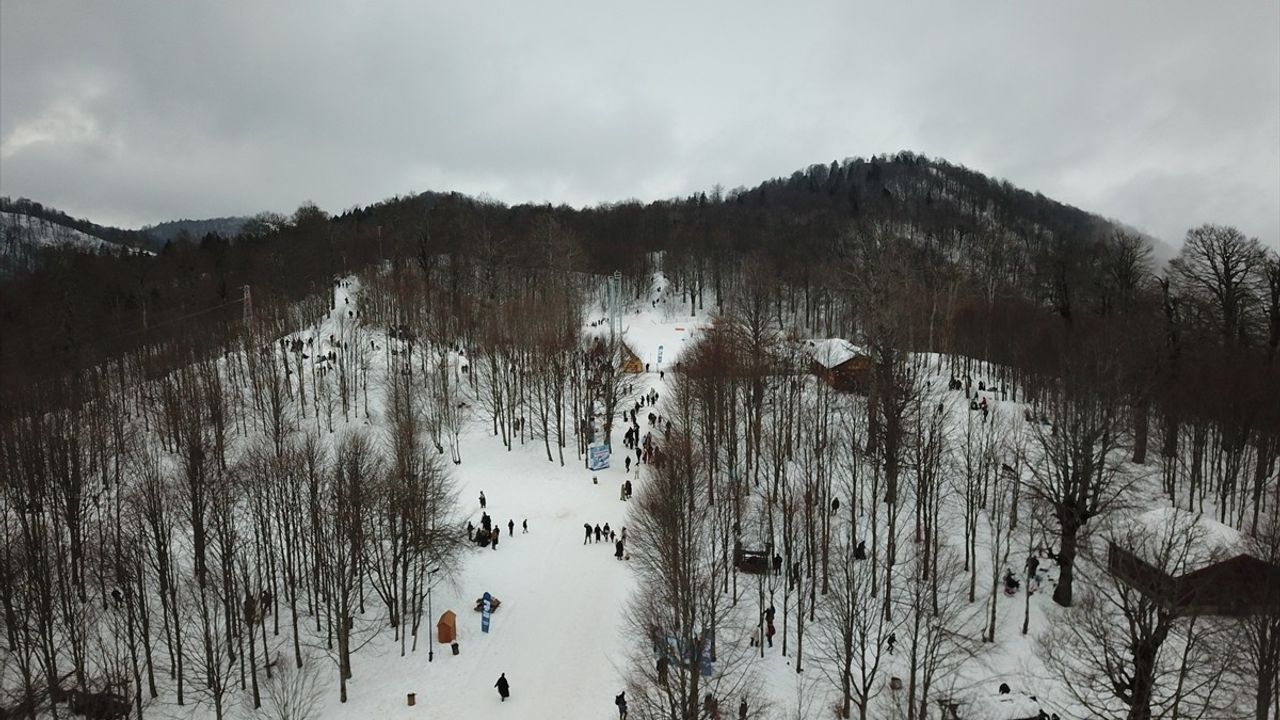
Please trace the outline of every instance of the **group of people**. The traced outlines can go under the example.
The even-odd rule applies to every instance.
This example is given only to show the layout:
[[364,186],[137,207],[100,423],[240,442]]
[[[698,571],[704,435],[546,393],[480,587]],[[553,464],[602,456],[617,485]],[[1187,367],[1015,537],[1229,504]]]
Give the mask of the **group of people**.
[[[1037,591],[1042,581],[1040,575],[1041,563],[1038,553],[1029,556],[1026,561],[1025,567],[1028,586],[1027,590],[1029,595]],[[1004,577],[1004,589],[1006,594],[1015,595],[1020,588],[1021,584],[1011,568],[1007,568]]]
[[593,527],[590,523],[584,523],[584,544],[604,542],[612,542],[615,546],[615,557],[621,561],[624,557],[624,551],[627,532],[624,526],[619,533],[612,530],[607,522],[602,527],[598,524]]
[[[765,627],[764,638],[769,647],[773,647],[773,638],[776,632],[774,621],[776,610],[772,603],[765,611],[762,616],[763,623]],[[758,624],[751,629],[749,641],[749,645],[753,647],[757,647],[761,645],[760,625]]]
[[[490,547],[496,551],[500,538],[500,526],[496,526],[492,518],[485,510],[487,506],[487,500],[482,490],[479,496],[479,503],[482,510],[479,529],[469,520],[467,524],[467,534],[468,540],[477,544],[481,547]],[[515,527],[514,519],[509,519],[507,526],[509,536],[513,536]],[[528,533],[528,522],[526,517],[521,523],[523,535]]]

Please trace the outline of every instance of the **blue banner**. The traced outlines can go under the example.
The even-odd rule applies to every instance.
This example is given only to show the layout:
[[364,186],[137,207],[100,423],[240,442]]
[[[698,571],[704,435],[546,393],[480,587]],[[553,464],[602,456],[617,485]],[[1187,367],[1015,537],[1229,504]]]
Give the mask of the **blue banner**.
[[610,465],[610,451],[608,446],[603,444],[595,445],[589,447],[588,456],[588,468],[593,471],[607,469]]
[[488,633],[490,628],[491,606],[491,596],[489,592],[485,592],[483,596],[482,623],[481,629],[483,633]]

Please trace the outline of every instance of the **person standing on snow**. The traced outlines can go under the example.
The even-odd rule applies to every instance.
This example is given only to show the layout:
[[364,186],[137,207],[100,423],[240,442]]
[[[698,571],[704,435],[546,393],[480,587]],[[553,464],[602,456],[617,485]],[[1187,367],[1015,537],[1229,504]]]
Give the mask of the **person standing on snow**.
[[496,551],[500,536],[500,528],[496,527],[492,530],[491,541],[491,548]]
[[509,536],[514,536],[514,519],[509,519],[508,527],[509,529]]
[[486,499],[485,495],[483,491],[479,492],[479,505],[482,510],[486,508]]
[[494,686],[498,689],[502,703],[510,696],[509,685],[504,672],[497,681]]
[[615,543],[615,555],[616,559],[621,560],[623,559],[624,551],[624,543],[620,540]]
[[602,531],[599,525],[597,524],[594,529],[595,537],[595,542],[599,543],[602,539]]
[[615,699],[615,705],[618,707],[620,720],[624,720],[627,716],[627,703],[625,697],[625,691],[618,694]]
[[588,523],[584,523],[585,536],[584,537],[584,545],[589,543],[591,539],[592,535],[592,526]]
[[528,532],[528,527],[527,518],[522,521],[523,534],[527,534]]
[[767,622],[766,637],[769,647],[772,648],[773,646],[773,638],[776,632],[775,627],[772,621]]

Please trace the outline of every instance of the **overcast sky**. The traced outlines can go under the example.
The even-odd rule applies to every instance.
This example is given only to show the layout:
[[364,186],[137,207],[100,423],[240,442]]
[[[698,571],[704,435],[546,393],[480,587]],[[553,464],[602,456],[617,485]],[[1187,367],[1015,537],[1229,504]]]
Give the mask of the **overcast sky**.
[[308,199],[331,211],[422,190],[457,190],[507,201],[594,202],[671,197],[720,185],[749,185],[818,162],[909,149],[949,160],[1133,225],[1176,244],[1188,227],[1206,222],[1232,224],[1272,246],[1280,244],[1280,2],[925,2],[882,0],[872,3],[632,2],[175,2],[4,0],[0,5],[0,195],[26,196],[102,223],[135,226],[169,219],[290,211]]

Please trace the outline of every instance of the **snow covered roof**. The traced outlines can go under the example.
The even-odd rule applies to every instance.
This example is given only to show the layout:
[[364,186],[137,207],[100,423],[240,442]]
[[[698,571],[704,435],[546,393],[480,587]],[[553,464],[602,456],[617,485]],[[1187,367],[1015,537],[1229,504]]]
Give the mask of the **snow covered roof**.
[[827,369],[831,369],[840,365],[853,358],[864,354],[861,348],[843,339],[836,338],[828,339],[809,339],[803,341],[805,351],[809,353],[813,360]]
[[[1198,570],[1236,555],[1244,550],[1244,544],[1238,531],[1210,517],[1173,507],[1163,507],[1139,514],[1133,518],[1131,526],[1140,532],[1134,534],[1133,540],[1142,539],[1127,549],[1139,557],[1175,577]],[[1181,539],[1192,533],[1197,537],[1182,557]],[[1170,557],[1159,557],[1165,553]]]

